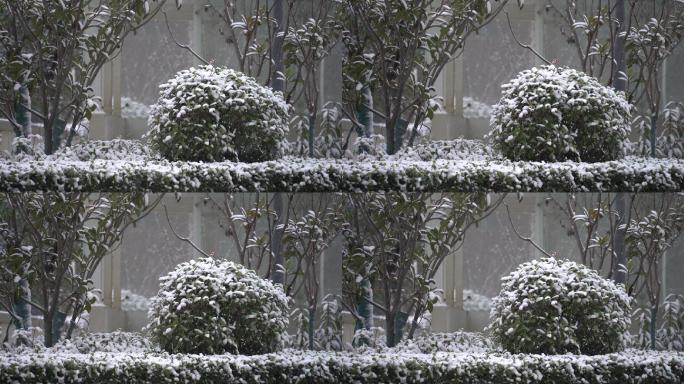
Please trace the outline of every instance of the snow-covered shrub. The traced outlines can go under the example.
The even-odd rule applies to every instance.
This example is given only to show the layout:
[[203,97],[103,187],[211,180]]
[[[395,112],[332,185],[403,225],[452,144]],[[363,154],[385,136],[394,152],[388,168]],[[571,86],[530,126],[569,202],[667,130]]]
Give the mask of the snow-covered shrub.
[[[655,157],[666,158],[684,158],[684,103],[678,102],[671,102],[666,105],[661,114],[662,119],[659,125],[656,129],[657,134],[655,145]],[[645,156],[647,157],[652,155],[652,121],[651,116],[646,116],[642,115],[634,117],[633,124],[639,132],[639,139],[635,142],[631,142],[627,152],[636,156]]]
[[[314,141],[313,157],[318,158],[352,158],[352,153],[346,144],[348,128],[344,126],[344,117],[337,103],[327,102],[319,112],[316,120],[318,127],[315,134]],[[310,116],[299,115],[293,117],[290,121],[290,125],[291,129],[294,133],[295,140],[290,142],[287,154],[292,156],[301,157],[309,157],[309,136]]]
[[340,351],[345,349],[342,335],[343,329],[342,330],[341,308],[334,296],[329,294],[322,300],[320,307],[320,315],[319,326],[315,333],[318,349],[323,350]]
[[494,351],[494,346],[491,340],[481,333],[467,332],[459,331],[450,333],[435,333],[423,335],[412,339],[404,339],[392,349],[399,352],[421,353],[450,352],[485,353]]
[[[300,307],[293,310],[291,316],[292,321],[296,326],[295,334],[287,335],[286,348],[290,348],[302,350],[309,350],[313,345],[313,350],[318,350],[339,351],[347,349],[347,345],[343,342],[343,334],[341,314],[341,309],[336,299],[331,295],[326,295],[317,311],[319,315],[318,321],[314,321],[313,326],[310,322],[312,321],[309,309]],[[309,332],[313,332],[313,343],[310,343],[310,336]]]
[[575,262],[558,260],[554,258],[545,258],[521,264],[517,269],[502,279],[502,288],[499,296],[494,298],[490,316],[492,321],[488,328],[495,340],[504,348],[513,353],[544,353],[548,354],[579,353],[591,355],[616,352],[624,349],[627,342],[630,323],[630,299],[622,286],[600,276],[596,271]]
[[46,160],[59,161],[89,161],[97,159],[102,160],[119,160],[134,161],[136,160],[145,161],[154,159],[154,155],[148,146],[138,140],[112,139],[114,140],[89,140],[78,143],[68,147],[61,147],[51,155],[45,157]]
[[145,337],[140,333],[115,331],[116,332],[98,333],[88,333],[69,339],[63,339],[48,350],[53,353],[87,353],[100,352],[123,353],[141,353],[155,351],[153,346],[149,339]]
[[124,118],[148,118],[150,111],[150,106],[143,103],[137,101],[129,97],[121,97],[121,116]]
[[229,69],[208,65],[192,68],[178,72],[175,77],[160,86],[160,97],[150,110],[149,124],[151,129],[148,135],[150,142],[166,159],[188,161],[210,161],[237,160],[245,162],[253,162],[271,160],[281,155],[284,149],[284,142],[288,129],[288,107],[279,93],[260,85],[253,78]]
[[471,161],[480,160],[493,160],[492,152],[490,147],[480,140],[462,139],[453,139],[455,140],[431,141],[426,143],[403,147],[394,155],[389,157],[402,160],[430,161],[439,159],[448,160],[467,160]]
[[386,156],[386,144],[384,136],[379,134],[373,134],[368,137],[357,137],[354,141],[352,147],[352,151],[354,154],[359,156],[359,159],[378,158],[382,158]]
[[363,328],[356,330],[353,336],[352,343],[353,348],[369,349],[374,349],[381,350],[387,347],[386,343],[386,339],[385,330],[380,327],[372,327],[368,329]]
[[631,346],[636,348],[647,349],[651,349],[654,345],[657,350],[667,350],[684,351],[684,295],[669,294],[664,300],[656,317],[660,321],[655,328],[655,343],[652,342],[651,333],[652,309],[645,307],[639,307],[634,310],[632,317],[638,326],[638,331],[631,339]]
[[463,289],[463,309],[467,311],[487,311],[491,310],[492,303],[492,299],[484,295],[480,294],[468,289]]
[[305,350],[309,349],[310,344],[309,339],[310,314],[308,309],[300,307],[294,309],[291,314],[292,321],[296,327],[295,334],[287,335],[285,345],[286,348]]
[[11,147],[11,155],[18,161],[25,159],[30,160],[34,159],[39,160],[45,157],[43,137],[39,135],[32,134],[27,137],[16,137],[12,140]]
[[679,295],[669,294],[665,299],[662,305],[663,312],[661,325],[658,331],[658,336],[661,349],[670,350],[684,351],[684,295]]
[[140,311],[142,310],[147,311],[149,308],[149,298],[135,293],[129,290],[121,290],[121,309],[124,311]]
[[493,128],[489,135],[495,148],[510,160],[541,161],[575,161],[596,162],[613,160],[623,156],[630,128],[630,105],[625,99],[623,94],[600,84],[595,78],[573,69],[549,65],[525,70],[510,82],[503,85],[503,95],[492,111],[491,123]]
[[84,354],[97,352],[120,353],[162,352],[153,346],[150,340],[140,333],[118,331],[102,333],[91,333],[85,332],[74,335],[69,339],[63,337],[52,347],[45,347],[42,328],[33,327],[26,330],[14,330],[7,344],[2,345],[7,352],[18,354],[23,353],[34,353],[39,352],[53,354],[63,353]]
[[216,354],[228,352],[248,355],[272,352],[280,348],[283,334],[288,324],[288,300],[281,288],[267,280],[260,278],[253,271],[232,262],[203,258],[179,264],[176,269],[162,278],[158,295],[151,299],[149,313],[150,323],[147,328],[153,338],[163,349],[172,353],[197,353]]
[[468,96],[463,96],[463,113],[464,117],[468,119],[485,118],[490,118],[492,111],[492,106]]
[[44,340],[44,336],[42,328],[38,327],[30,327],[27,329],[16,329],[8,335],[9,337],[7,341],[0,346],[2,346],[1,350],[7,351],[11,353],[19,353],[40,352],[45,349]]

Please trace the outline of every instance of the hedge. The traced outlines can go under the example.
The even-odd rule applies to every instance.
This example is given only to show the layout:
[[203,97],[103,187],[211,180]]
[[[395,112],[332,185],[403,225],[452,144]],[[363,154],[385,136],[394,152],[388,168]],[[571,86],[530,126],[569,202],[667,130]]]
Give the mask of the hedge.
[[573,163],[513,162],[505,160],[438,160],[428,161],[406,160],[335,160],[287,158],[281,160],[256,163],[221,162],[217,163],[171,162],[160,160],[97,160],[82,161],[64,160],[0,161],[0,191],[63,191],[120,192],[135,190],[158,192],[200,192],[279,191],[321,192],[342,191],[351,192],[392,190],[397,191],[457,191],[538,192],[570,191],[585,192],[610,191],[670,192],[684,190],[684,160],[629,157],[623,160],[600,163]]
[[189,355],[104,353],[98,352],[86,355],[72,354],[0,354],[0,382],[9,383],[65,382],[72,383],[157,383],[166,382],[191,383],[431,383],[675,383],[684,380],[684,352],[657,352],[632,350],[616,354],[592,356],[562,355],[514,355],[502,353],[456,353],[440,352],[432,354],[383,353],[307,352],[289,350],[276,354],[249,356],[219,355],[215,356]]

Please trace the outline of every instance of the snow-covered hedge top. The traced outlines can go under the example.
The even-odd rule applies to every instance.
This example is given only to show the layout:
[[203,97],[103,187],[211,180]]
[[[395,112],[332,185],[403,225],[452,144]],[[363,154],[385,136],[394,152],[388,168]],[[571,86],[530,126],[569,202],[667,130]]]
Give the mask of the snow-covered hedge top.
[[[82,333],[74,334],[71,339],[61,338],[53,347],[44,347],[42,330],[37,328],[33,328],[23,332],[25,337],[28,336],[29,343],[5,343],[0,350],[13,354],[42,353],[54,355],[65,354],[85,354],[97,352],[118,353],[147,353],[162,352],[145,335],[135,332],[124,332],[118,331],[102,333]],[[34,335],[29,334],[33,331]]]
[[12,155],[8,154],[12,160],[24,162],[29,161],[62,162],[85,162],[95,160],[143,161],[161,160],[161,157],[148,146],[137,140],[114,139],[110,140],[88,140],[65,147],[60,147],[52,155],[45,155],[44,150],[44,145],[42,137],[37,135],[32,135],[28,138],[22,137],[15,137],[11,143]]
[[496,148],[511,160],[544,161],[563,161],[567,160],[595,162],[613,160],[623,155],[630,128],[630,106],[623,94],[601,84],[594,78],[582,72],[568,68],[549,65],[523,71],[508,83],[502,86],[503,91],[501,99],[493,108],[491,122],[493,129],[489,134]]
[[87,383],[102,382],[131,383],[167,382],[182,383],[280,383],[287,382],[329,384],[374,383],[409,383],[418,384],[449,383],[547,383],[565,384],[576,383],[617,384],[640,383],[679,383],[684,377],[684,353],[629,350],[622,353],[597,356],[556,355],[513,355],[505,353],[464,353],[438,352],[431,354],[400,353],[392,352],[373,353],[315,352],[287,350],[279,353],[255,356],[216,355],[192,355],[100,353],[86,354],[0,354],[0,382],[42,383],[49,382]]
[[151,130],[148,135],[151,143],[169,160],[208,161],[239,160],[245,162],[271,160],[281,156],[285,149],[284,141],[288,131],[288,107],[281,94],[259,84],[255,79],[227,68],[206,65],[179,71],[176,76],[160,86],[160,98],[150,109],[149,123]]
[[495,191],[499,192],[604,191],[678,192],[684,189],[684,160],[627,157],[619,161],[596,163],[574,163],[514,162],[498,158],[482,141],[457,139],[453,141],[436,141],[405,149],[394,155],[360,160],[309,159],[296,157],[287,157],[277,161],[254,163],[219,162],[213,163],[189,162],[172,162],[162,159],[142,143],[130,140],[89,141],[59,150],[54,155],[27,154],[0,161],[0,191],[121,191],[142,190],[159,192],[260,191],[288,191],[315,192],[400,190],[405,191]]
[[476,353],[491,352],[495,351],[494,345],[491,340],[481,333],[456,331],[449,333],[434,333],[417,336],[412,339],[405,338],[396,346],[386,351],[395,351],[398,353],[423,353],[446,352],[463,352]]
[[603,163],[558,163],[512,162],[505,160],[476,160],[392,161],[316,160],[296,158],[286,158],[281,160],[257,163],[213,163],[173,162],[153,160],[122,161],[116,160],[68,161],[0,161],[0,191],[95,191],[110,192],[139,190],[159,192],[234,192],[247,191],[352,192],[375,191],[494,191],[498,192],[607,191],[678,192],[684,189],[684,160],[632,158]]
[[490,146],[480,140],[458,139],[446,140],[431,141],[424,143],[420,143],[410,147],[403,147],[394,155],[386,155],[377,158],[384,158],[388,160],[407,161],[415,160],[416,161],[449,160],[467,160],[471,161],[501,159],[501,157],[494,154]]
[[549,257],[524,263],[508,275],[502,278],[501,294],[494,298],[491,313],[492,324],[487,328],[492,332],[494,339],[510,352],[519,353],[546,353],[550,354],[567,353],[601,354],[623,350],[628,343],[631,311],[630,306],[631,300],[624,287],[600,276],[595,270],[572,261],[564,261]]

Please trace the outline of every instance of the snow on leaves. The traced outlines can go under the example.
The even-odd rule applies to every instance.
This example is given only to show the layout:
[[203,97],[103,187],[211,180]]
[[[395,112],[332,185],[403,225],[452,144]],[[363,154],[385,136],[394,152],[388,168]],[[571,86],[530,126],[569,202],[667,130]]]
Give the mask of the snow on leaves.
[[624,349],[627,343],[630,324],[630,299],[623,287],[599,276],[597,272],[581,264],[549,258],[522,263],[519,268],[503,278],[501,293],[494,299],[491,314],[492,322],[488,328],[499,343],[507,350],[513,353],[544,353],[548,354],[581,353],[590,355],[616,352]]
[[490,352],[436,352],[431,354],[386,352],[319,352],[286,350],[279,353],[255,356],[213,355],[176,355],[153,353],[109,353],[97,352],[89,354],[0,354],[0,382],[36,383],[61,381],[72,383],[85,383],[106,381],[133,383],[166,382],[183,383],[280,383],[284,381],[315,383],[429,383],[443,382],[494,383],[640,383],[644,382],[677,383],[684,379],[684,352],[630,351],[598,356],[558,355],[518,355]]
[[172,160],[207,161],[239,160],[248,162],[270,160],[279,157],[284,151],[284,140],[288,131],[288,106],[284,101],[281,94],[259,84],[255,79],[230,69],[208,65],[192,68],[178,72],[175,77],[160,86],[160,97],[150,111],[149,124],[152,128],[148,134],[151,142],[165,158]]
[[228,352],[248,355],[272,352],[280,348],[283,335],[288,324],[288,300],[281,287],[257,276],[253,271],[232,262],[204,258],[179,264],[176,269],[161,279],[159,294],[151,299],[149,313],[150,323],[148,327],[153,339],[159,343],[164,350],[174,353],[198,353],[215,354]]
[[543,161],[563,161],[568,160],[596,162],[614,160],[624,155],[626,142],[630,131],[630,115],[631,107],[622,94],[602,85],[594,78],[577,70],[549,65],[522,71],[518,76],[502,86],[503,92],[501,100],[493,108],[491,122],[494,128],[489,135],[496,149],[500,150],[507,158],[514,160]]
[[680,191],[684,189],[684,160],[628,157],[619,161],[592,163],[561,162],[555,163],[533,162],[515,162],[493,158],[419,160],[421,153],[412,153],[409,161],[395,157],[386,159],[361,161],[351,160],[285,158],[278,161],[251,163],[218,162],[214,163],[188,162],[172,162],[150,158],[131,160],[108,160],[94,159],[86,161],[68,160],[0,161],[0,191],[124,191],[139,190],[160,192],[259,191],[297,191],[301,192],[354,191],[495,191],[499,192],[568,191],[629,191],[652,192]]

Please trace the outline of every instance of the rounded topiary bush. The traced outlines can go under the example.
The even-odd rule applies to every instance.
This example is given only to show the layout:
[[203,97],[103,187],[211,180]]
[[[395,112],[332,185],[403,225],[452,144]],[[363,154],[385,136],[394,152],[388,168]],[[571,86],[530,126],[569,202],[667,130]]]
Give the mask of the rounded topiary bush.
[[595,271],[581,264],[549,258],[523,263],[517,269],[502,279],[502,288],[498,297],[494,298],[490,316],[491,320],[488,330],[502,347],[512,353],[544,353],[548,354],[579,353],[591,355],[616,352],[624,349],[627,342],[630,323],[630,299],[622,286],[602,277]]
[[489,135],[494,147],[510,160],[537,161],[576,161],[595,162],[613,160],[623,156],[630,129],[630,105],[625,99],[623,93],[602,85],[594,78],[584,73],[571,69],[550,65],[523,71],[509,83],[503,85],[503,97],[493,108],[491,122],[493,128]]
[[192,68],[178,72],[175,77],[160,86],[160,96],[156,104],[152,106],[149,119],[150,130],[148,137],[151,143],[165,158],[175,161],[220,161],[227,160],[249,162],[272,160],[282,155],[288,130],[288,106],[282,99],[281,94],[259,84],[253,78],[229,69],[207,65]]
[[250,355],[273,352],[281,347],[284,333],[288,324],[288,300],[281,287],[257,276],[253,271],[232,262],[204,258],[179,264],[174,271],[163,277],[158,295],[151,299],[149,314],[150,322],[147,328],[153,338],[165,350],[172,353],[202,353],[206,354],[237,353]]

